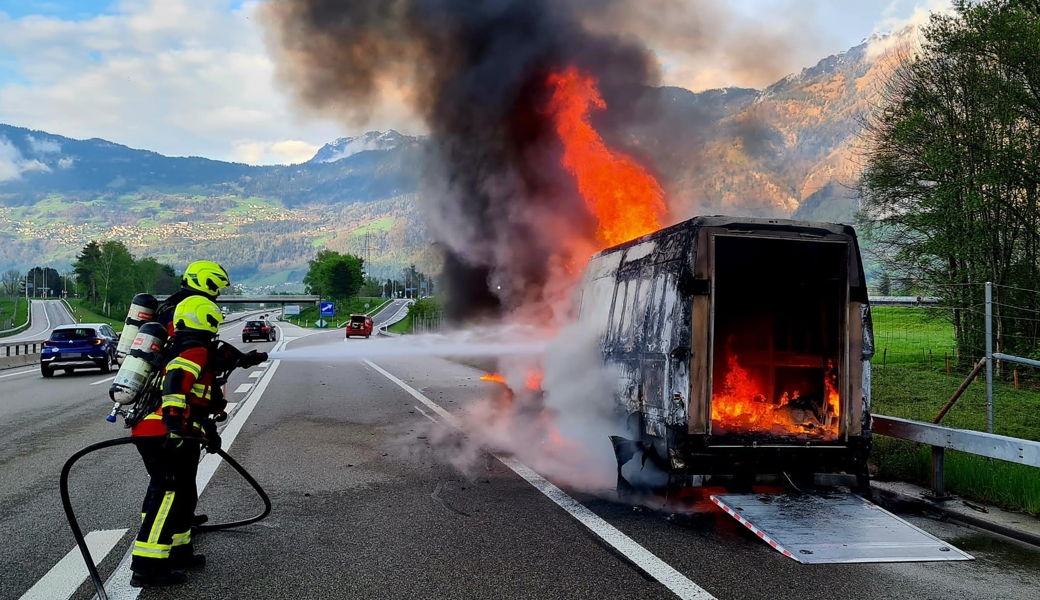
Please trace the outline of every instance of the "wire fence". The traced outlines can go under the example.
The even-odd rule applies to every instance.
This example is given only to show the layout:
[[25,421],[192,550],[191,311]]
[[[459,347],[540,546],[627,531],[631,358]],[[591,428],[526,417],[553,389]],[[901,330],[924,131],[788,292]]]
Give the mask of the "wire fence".
[[443,315],[438,314],[431,316],[417,316],[412,319],[412,333],[416,334],[439,333],[443,331],[444,322]]

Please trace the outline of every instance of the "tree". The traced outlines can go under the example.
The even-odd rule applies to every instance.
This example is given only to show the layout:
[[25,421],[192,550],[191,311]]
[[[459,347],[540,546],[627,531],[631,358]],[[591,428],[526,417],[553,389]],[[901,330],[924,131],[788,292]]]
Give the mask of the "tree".
[[94,275],[97,286],[98,297],[101,301],[101,309],[104,314],[111,316],[115,306],[128,306],[134,294],[134,285],[135,266],[133,257],[123,243],[118,241],[106,241],[101,247],[101,255]]
[[2,288],[3,294],[9,296],[16,296],[19,290],[19,284],[22,280],[22,274],[16,269],[9,269],[0,276],[0,288]]
[[95,276],[96,271],[100,268],[101,256],[102,252],[101,245],[95,241],[90,241],[83,249],[77,257],[73,265],[77,278],[77,285],[85,286],[92,304],[96,306],[98,297],[97,290],[97,284]]
[[358,257],[329,250],[321,250],[309,264],[309,271],[302,281],[307,287],[308,293],[315,293],[324,297],[340,299],[355,295],[361,287],[362,279],[363,261]]
[[[977,2],[955,1],[953,15],[933,15],[924,30],[920,53],[906,57],[883,94],[883,107],[864,129],[871,146],[861,184],[866,236],[874,243],[887,270],[905,281],[923,283],[955,307],[953,320],[962,361],[979,355],[984,342],[980,313],[972,308],[982,303],[982,282],[998,283],[997,350],[1008,350],[1007,344],[1035,348],[1040,332],[1031,325],[1040,306],[1040,294],[1012,290],[1040,288],[1040,22],[1040,5],[1023,0],[988,0]],[[1015,314],[1012,305],[1022,307],[1022,314]]]

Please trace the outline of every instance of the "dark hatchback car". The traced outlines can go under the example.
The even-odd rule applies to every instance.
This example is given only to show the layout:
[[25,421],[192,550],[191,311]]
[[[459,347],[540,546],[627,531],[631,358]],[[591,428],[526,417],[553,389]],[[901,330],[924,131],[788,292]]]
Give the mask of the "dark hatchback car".
[[243,343],[249,342],[254,340],[275,341],[277,338],[277,331],[275,326],[267,321],[255,320],[257,321],[248,321],[244,324],[242,332],[242,339]]
[[56,327],[43,345],[40,362],[42,377],[51,377],[56,369],[61,369],[68,374],[82,368],[99,368],[102,373],[108,373],[117,368],[116,350],[120,336],[108,324],[75,324]]

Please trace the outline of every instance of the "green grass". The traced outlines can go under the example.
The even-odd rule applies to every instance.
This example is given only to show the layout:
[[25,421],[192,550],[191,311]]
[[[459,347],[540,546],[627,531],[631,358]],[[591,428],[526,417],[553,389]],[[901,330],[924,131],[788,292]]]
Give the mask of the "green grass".
[[[122,331],[124,324],[122,320],[117,320],[106,317],[94,311],[95,309],[88,300],[82,299],[69,299],[69,304],[72,308],[72,313],[78,322],[89,323],[106,323],[112,326],[115,331],[120,332]],[[97,310],[101,310],[98,306]]]
[[361,227],[353,231],[351,235],[356,237],[371,231],[374,232],[388,232],[393,226],[396,220],[392,217],[384,217],[372,221]]
[[[1040,515],[1040,471],[1034,468],[988,459],[957,452],[948,452],[946,460],[946,486],[949,491],[962,496],[1012,509]],[[910,366],[892,364],[872,369],[872,413],[931,422],[963,380],[964,375],[951,375]],[[1040,441],[1040,392],[1014,389],[1011,385],[996,383],[994,387],[994,432],[1000,435]],[[876,436],[871,460],[878,470],[878,478],[908,480],[930,487],[930,447],[900,440]],[[956,428],[983,431],[987,430],[987,414],[984,375],[971,385],[942,421],[942,425]]]
[[12,298],[0,298],[0,330],[10,329],[16,327],[25,323],[28,316],[28,309],[29,303],[23,298],[19,298],[17,302]]
[[874,365],[909,364],[929,364],[929,356],[933,365],[945,365],[945,355],[953,356],[955,345],[954,329],[951,323],[925,309],[909,307],[884,307],[871,308],[874,327],[874,336],[876,352],[872,361]]
[[392,333],[403,334],[409,334],[413,332],[413,315],[410,310],[402,321],[390,326],[387,330]]

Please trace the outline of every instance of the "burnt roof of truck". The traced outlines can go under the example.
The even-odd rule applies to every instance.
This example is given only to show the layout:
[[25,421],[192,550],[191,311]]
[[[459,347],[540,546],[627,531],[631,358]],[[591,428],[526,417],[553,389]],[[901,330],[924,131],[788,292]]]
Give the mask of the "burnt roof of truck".
[[644,242],[666,237],[682,230],[692,230],[717,227],[733,230],[755,231],[794,232],[812,235],[840,235],[848,237],[858,244],[854,228],[850,225],[829,223],[767,218],[720,216],[698,216],[601,251],[594,256],[607,255]]

